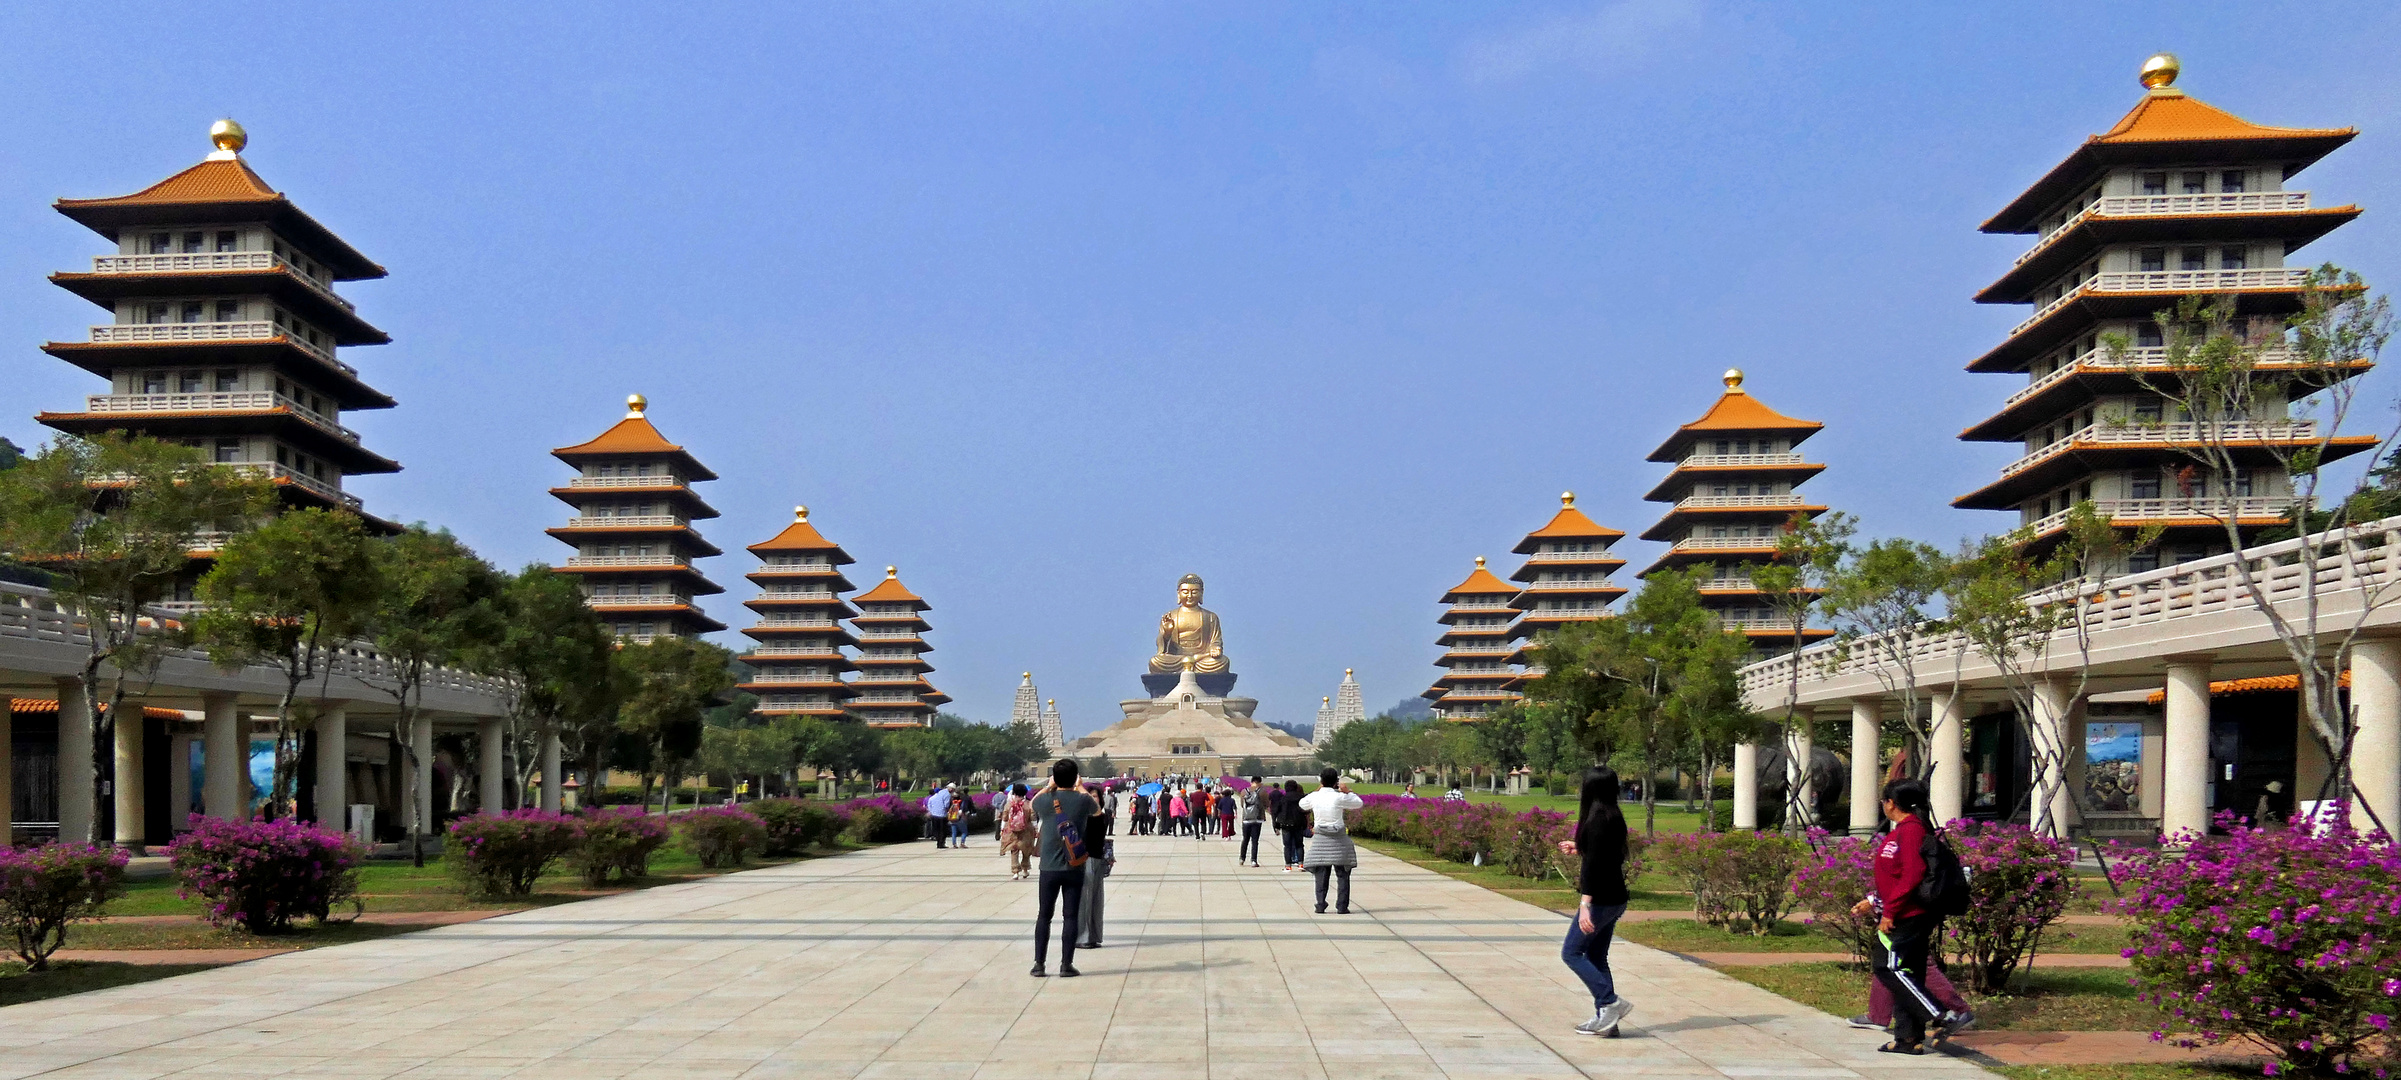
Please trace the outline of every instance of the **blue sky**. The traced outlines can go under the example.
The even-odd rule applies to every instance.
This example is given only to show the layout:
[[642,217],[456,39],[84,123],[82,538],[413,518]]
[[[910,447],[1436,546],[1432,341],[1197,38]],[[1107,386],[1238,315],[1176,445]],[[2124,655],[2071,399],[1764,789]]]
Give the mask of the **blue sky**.
[[[1600,522],[1637,533],[1663,509],[1639,499],[1663,471],[1642,456],[1714,398],[1721,369],[1740,365],[1763,401],[1829,426],[1805,447],[1830,467],[1808,490],[1879,532],[1950,543],[2004,521],[1947,505],[1991,476],[2010,452],[1954,440],[2015,387],[1960,369],[2024,314],[1969,302],[2026,244],[1974,226],[2139,97],[2133,73],[2150,51],[2177,51],[2193,94],[2260,123],[2360,127],[2361,137],[2294,183],[2369,213],[2306,252],[2386,281],[2394,271],[2398,8],[2366,4],[1748,5],[1636,0],[1526,5],[235,5],[13,5],[0,14],[0,53],[12,90],[10,153],[0,156],[0,435],[34,445],[33,411],[73,407],[100,382],[36,350],[101,318],[42,278],[105,250],[49,202],[133,191],[200,159],[211,119],[241,119],[257,171],[392,272],[346,291],[396,342],[346,353],[400,408],[346,420],[406,472],[351,482],[376,513],[446,526],[504,566],[565,555],[542,531],[567,511],[543,492],[567,472],[545,452],[601,431],[639,391],[661,429],[714,467],[716,614],[740,625],[747,554],[802,502],[873,579],[887,562],[932,603],[934,679],[970,717],[1003,719],[1020,670],[1032,669],[1074,733],[1102,726],[1129,695],[1177,575],[1200,572],[1261,718],[1303,723],[1351,666],[1376,710],[1429,684],[1440,592],[1547,518],[1565,488]],[[2362,420],[2382,425],[2397,382],[2375,375]],[[1619,550],[1640,567],[1657,547],[1629,539]]]

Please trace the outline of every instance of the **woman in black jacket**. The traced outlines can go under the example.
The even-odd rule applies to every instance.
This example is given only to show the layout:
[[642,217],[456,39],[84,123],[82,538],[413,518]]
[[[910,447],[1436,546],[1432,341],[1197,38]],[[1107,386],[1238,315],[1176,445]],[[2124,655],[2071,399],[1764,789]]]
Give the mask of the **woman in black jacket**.
[[1634,1009],[1631,1003],[1617,994],[1607,958],[1614,927],[1625,911],[1629,896],[1624,882],[1627,828],[1619,803],[1619,779],[1612,769],[1597,765],[1587,770],[1581,786],[1580,811],[1573,839],[1560,842],[1562,853],[1581,856],[1579,909],[1572,918],[1562,949],[1562,959],[1591,991],[1596,1011],[1592,1019],[1576,1027],[1577,1033],[1617,1038],[1619,1023]]

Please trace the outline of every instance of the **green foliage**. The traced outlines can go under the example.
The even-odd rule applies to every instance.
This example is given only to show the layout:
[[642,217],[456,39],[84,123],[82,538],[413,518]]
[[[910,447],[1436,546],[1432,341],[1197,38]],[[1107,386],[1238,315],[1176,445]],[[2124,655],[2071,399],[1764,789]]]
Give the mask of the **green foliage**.
[[47,969],[50,955],[66,942],[69,924],[100,919],[108,902],[122,893],[123,874],[127,859],[125,852],[78,843],[56,843],[21,850],[0,845],[0,924],[6,927],[10,946],[31,972]]
[[1791,880],[1810,850],[1802,840],[1778,834],[1740,831],[1721,833],[1678,834],[1659,839],[1648,849],[1650,863],[1686,879],[1694,898],[1696,920],[1728,931],[1740,926],[1755,935],[1767,935],[1794,905]]
[[[392,697],[402,716],[395,728],[402,751],[412,760],[429,757],[432,748],[413,746],[415,724],[427,675],[440,667],[493,667],[492,655],[502,638],[501,575],[447,531],[433,532],[419,524],[375,547],[382,587],[364,624],[391,665],[392,679],[379,683]],[[403,822],[421,865],[421,839],[428,823],[417,820],[414,800],[406,800]]]
[[460,818],[451,824],[442,859],[471,895],[520,897],[530,895],[534,884],[551,863],[573,851],[579,841],[579,820],[539,810],[522,809],[505,813],[486,813]]
[[[627,693],[630,677],[619,659],[615,641],[597,615],[590,610],[575,579],[534,563],[502,581],[497,605],[502,625],[498,645],[482,664],[509,677],[517,686],[511,702],[512,721],[525,737],[557,734],[564,757],[582,763],[586,780],[598,775],[616,731],[618,706]],[[520,751],[519,761],[539,760],[536,755]],[[646,755],[640,765],[645,772],[651,763]]]
[[759,819],[766,830],[761,853],[772,857],[800,855],[815,847],[832,845],[836,842],[845,824],[839,815],[827,807],[789,798],[767,798],[746,803],[742,806]]
[[588,888],[602,888],[614,884],[631,884],[646,876],[649,859],[669,839],[665,821],[632,807],[618,807],[597,810],[574,819],[577,831],[574,845],[566,858]]
[[746,809],[733,806],[711,806],[675,815],[675,827],[686,848],[692,852],[704,868],[741,867],[751,853],[761,850],[768,841],[768,828],[760,818]]
[[613,653],[626,693],[618,712],[618,727],[647,743],[656,759],[654,768],[672,778],[676,769],[700,751],[705,712],[733,685],[729,664],[733,654],[720,646],[690,638],[663,636],[646,643],[627,644]]

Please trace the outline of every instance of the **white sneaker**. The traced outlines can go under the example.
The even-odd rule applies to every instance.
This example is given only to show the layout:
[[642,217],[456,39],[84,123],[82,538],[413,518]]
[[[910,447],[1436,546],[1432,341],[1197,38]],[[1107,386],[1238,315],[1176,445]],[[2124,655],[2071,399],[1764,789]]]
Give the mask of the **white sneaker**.
[[1634,1005],[1621,995],[1617,1000],[1600,1009],[1595,1021],[1601,1030],[1595,1033],[1608,1037],[1617,1037],[1619,1024],[1634,1010]]
[[1603,1034],[1608,1028],[1602,1024],[1606,1010],[1598,1010],[1590,1020],[1576,1026],[1575,1031],[1579,1034],[1599,1036]]

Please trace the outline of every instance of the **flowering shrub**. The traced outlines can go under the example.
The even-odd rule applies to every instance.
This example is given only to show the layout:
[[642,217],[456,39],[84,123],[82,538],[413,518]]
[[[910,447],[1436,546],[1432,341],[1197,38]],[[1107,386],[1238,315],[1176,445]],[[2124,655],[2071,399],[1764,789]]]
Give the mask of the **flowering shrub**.
[[1767,935],[1795,903],[1790,884],[1808,849],[1801,840],[1769,833],[1734,832],[1728,833],[1670,835],[1659,839],[1649,850],[1649,858],[1663,868],[1688,880],[1694,898],[1696,918],[1712,926],[1732,931],[1738,921],[1754,935]]
[[1573,829],[1568,815],[1557,811],[1530,809],[1504,819],[1493,836],[1494,858],[1505,871],[1516,876],[1539,880],[1556,866],[1561,856],[1558,850],[1558,843],[1572,837]]
[[49,955],[64,944],[69,923],[98,918],[105,903],[120,893],[127,856],[121,851],[82,844],[53,843],[23,850],[0,846],[0,918],[12,933],[15,953],[33,972],[47,969]]
[[1821,828],[1810,830],[1815,849],[1793,874],[1791,889],[1796,906],[1811,913],[1806,924],[1845,946],[1856,963],[1866,963],[1876,950],[1877,916],[1853,914],[1854,904],[1873,894],[1873,842],[1870,838],[1828,836]]
[[927,814],[920,801],[893,795],[884,795],[850,800],[836,808],[846,815],[848,824],[844,834],[859,843],[884,843],[901,842],[918,838]]
[[747,803],[742,806],[758,817],[766,828],[766,837],[760,852],[770,856],[789,856],[801,854],[813,847],[833,844],[846,824],[835,811],[824,806],[790,798],[768,798]]
[[2393,1047],[2390,1031],[2401,991],[2401,947],[2390,929],[2401,916],[2401,852],[2381,837],[2363,837],[2349,828],[2347,811],[2338,811],[2322,830],[2261,831],[2221,814],[2222,839],[2183,835],[2169,839],[2185,853],[2134,853],[2125,865],[2135,889],[2113,907],[2133,922],[2128,958],[2141,996],[2166,1010],[2170,1019],[2153,1035],[2187,1047],[2252,1039],[2274,1050],[2280,1066],[2307,1072],[2367,1072],[2387,1076]]
[[523,896],[531,894],[535,882],[552,862],[574,850],[582,829],[579,821],[561,814],[530,807],[496,814],[479,814],[454,820],[449,829],[443,860],[471,893],[489,896]]
[[327,919],[335,905],[355,900],[358,868],[366,851],[348,835],[287,818],[271,822],[220,819],[194,815],[191,829],[171,847],[171,864],[179,879],[179,895],[209,902],[205,917],[214,926],[244,929],[255,935],[287,932],[296,917]]
[[575,818],[575,839],[567,859],[587,887],[600,888],[615,882],[630,883],[646,876],[649,858],[669,837],[666,821],[635,807],[604,807]]
[[767,840],[768,830],[759,817],[746,809],[734,806],[703,807],[675,817],[675,826],[685,845],[698,859],[704,868],[736,867],[743,864],[751,853],[760,849]]
[[2042,836],[2016,825],[1959,821],[1944,830],[1969,875],[1969,911],[1946,920],[1944,935],[1954,970],[1966,969],[1970,988],[1981,993],[2001,992],[2017,968],[2037,953],[2044,937],[2080,891],[2073,870],[2076,852],[2066,841]]

